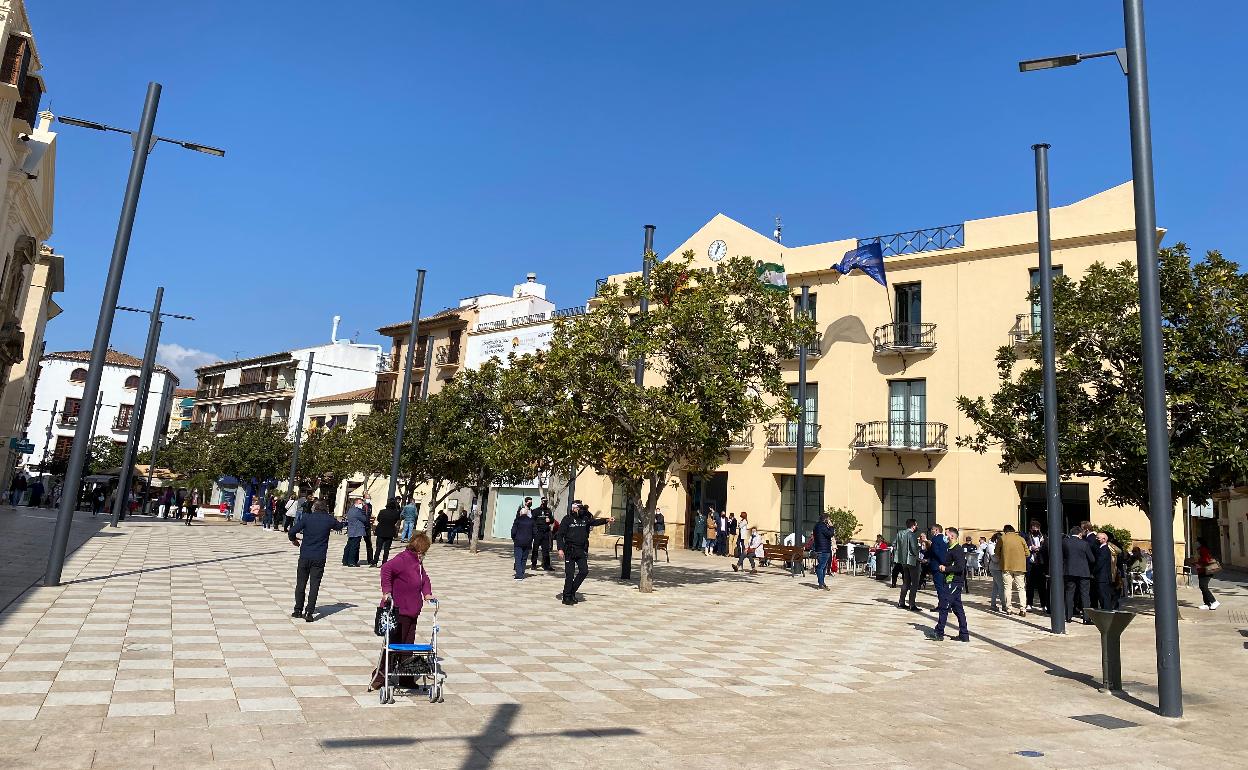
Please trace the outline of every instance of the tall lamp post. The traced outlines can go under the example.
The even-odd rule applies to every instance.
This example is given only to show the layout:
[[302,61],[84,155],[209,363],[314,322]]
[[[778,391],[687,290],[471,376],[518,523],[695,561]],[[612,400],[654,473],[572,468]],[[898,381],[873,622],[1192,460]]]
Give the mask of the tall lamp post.
[[[624,520],[620,581],[631,580],[631,565],[634,522],[637,514],[635,501],[630,496]],[[651,266],[650,257],[653,252],[654,225],[644,225],[642,274],[643,292],[640,299],[640,315],[644,318],[648,313],[648,295]],[[639,356],[635,363],[634,381],[639,388],[644,385],[645,361],[644,356]]]
[[292,451],[291,465],[288,484],[289,493],[293,496],[297,496],[296,487],[297,470],[302,436],[304,431],[303,427],[309,396],[311,380],[314,375],[333,376],[328,373],[314,371],[315,352],[308,352],[307,367],[298,417],[295,427],[295,433]]
[[1043,415],[1046,469],[1046,504],[1048,539],[1050,626],[1054,634],[1065,634],[1065,608],[1063,556],[1062,550],[1064,519],[1061,496],[1058,448],[1056,370],[1053,315],[1052,268],[1048,166],[1048,144],[1037,144],[1032,147],[1035,157],[1039,267],[1039,291],[1041,306],[1041,320],[1043,383]]
[[[405,430],[405,423],[409,401],[416,342],[418,337],[418,325],[426,271],[422,269],[418,269],[404,367],[395,442],[392,456],[391,469],[386,498],[386,506],[395,497]],[[422,383],[422,397],[427,385],[426,379]],[[425,374],[427,378],[429,367],[426,362]]]
[[[805,493],[805,455],[807,424],[807,365],[808,347],[804,344],[798,348],[798,389],[797,398],[799,410],[796,439],[793,518],[794,544],[800,546],[804,541],[804,516],[806,504]],[[800,314],[804,319],[809,311],[809,285],[802,285],[799,303]],[[793,574],[796,575],[801,563],[794,559]]]
[[[130,131],[91,121],[61,116],[57,120],[62,123],[95,130],[117,132],[129,135],[133,142],[133,154],[116,235],[105,285],[82,399],[83,403],[94,403],[97,397],[110,335],[148,155],[156,142],[162,141],[178,145],[191,150],[221,157],[225,154],[224,150],[190,142],[155,136],[153,132],[161,90],[160,83],[150,82],[148,87],[138,130]],[[60,584],[72,521],[81,486],[83,466],[89,446],[91,424],[80,420],[76,428],[43,581],[44,586],[55,586]]]
[[1135,220],[1138,281],[1140,305],[1145,422],[1147,445],[1148,494],[1154,570],[1155,622],[1159,707],[1160,715],[1179,718],[1183,714],[1175,562],[1173,543],[1173,499],[1171,490],[1158,267],[1158,256],[1145,40],[1142,0],[1123,0],[1126,48],[1089,54],[1073,54],[1019,62],[1020,71],[1025,72],[1073,65],[1087,59],[1115,56],[1127,78]]

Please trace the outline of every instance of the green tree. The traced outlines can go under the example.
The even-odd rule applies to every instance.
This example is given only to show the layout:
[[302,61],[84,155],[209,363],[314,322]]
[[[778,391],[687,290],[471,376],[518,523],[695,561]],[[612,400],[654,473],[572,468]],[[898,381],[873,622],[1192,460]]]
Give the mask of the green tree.
[[359,474],[363,476],[363,488],[368,489],[375,480],[390,474],[397,418],[397,410],[392,410],[394,414],[388,411],[375,411],[357,417],[346,437],[347,443],[347,466],[351,474]]
[[[1248,278],[1216,250],[1194,264],[1183,243],[1159,252],[1166,383],[1173,495],[1204,499],[1248,471]],[[1100,477],[1106,482],[1102,502],[1117,506],[1133,505],[1149,513],[1154,509],[1148,497],[1138,294],[1134,264],[1126,262],[1111,267],[1095,262],[1079,282],[1060,276],[1054,286],[1054,319],[1058,381],[1058,430],[1059,464],[1063,476]],[[1043,468],[1042,372],[1037,362],[1022,366],[1015,348],[1004,347],[997,352],[998,389],[989,399],[960,397],[957,406],[975,425],[974,431],[958,438],[958,444],[982,453],[993,447],[1002,452],[1001,469],[1006,472],[1025,465]],[[1160,503],[1158,512],[1173,511],[1174,499]]]
[[307,432],[301,443],[299,470],[301,478],[311,481],[314,487],[321,490],[322,494],[335,495],[342,481],[354,474],[350,454],[350,440],[346,426],[318,427],[314,425]]
[[[660,496],[677,471],[706,472],[723,463],[734,435],[779,414],[794,415],[780,362],[795,344],[811,344],[815,341],[813,320],[794,318],[789,292],[772,290],[759,280],[754,260],[743,257],[730,258],[711,271],[691,268],[692,252],[659,263],[648,253],[652,268],[648,286],[638,277],[600,287],[592,313],[556,324],[550,349],[541,357],[541,370],[550,373],[541,416],[534,426],[543,439],[555,443],[559,465],[586,464],[625,487],[634,511],[639,511],[642,537],[640,591],[653,591],[653,516]],[[634,381],[634,362],[643,355],[647,362],[646,384],[639,388]],[[637,313],[641,297],[649,298],[649,314]],[[643,484],[650,484],[643,499]]]
[[254,481],[259,483],[278,478],[287,469],[291,458],[292,444],[287,438],[287,426],[283,423],[271,423],[260,420],[247,420],[240,423],[229,431],[216,437],[213,452],[214,465],[220,474],[234,476],[244,485]]
[[204,500],[219,473],[215,461],[216,435],[201,425],[194,425],[175,434],[161,451],[158,457],[163,465],[181,476],[185,481],[188,488],[200,491]]
[[86,474],[100,473],[119,468],[124,460],[125,444],[116,442],[106,436],[96,436],[89,441],[86,468]]
[[830,525],[835,529],[837,539],[841,543],[847,543],[861,531],[861,523],[852,510],[833,506],[829,506],[825,511],[829,516]]
[[[463,438],[460,420],[450,407],[448,399],[440,391],[423,400],[413,400],[409,403],[400,460],[402,494],[409,497],[418,483],[424,482],[429,487],[428,512],[425,526],[427,535],[432,533],[435,512],[449,496],[462,488],[462,480],[465,476]],[[386,412],[397,431],[397,408]]]

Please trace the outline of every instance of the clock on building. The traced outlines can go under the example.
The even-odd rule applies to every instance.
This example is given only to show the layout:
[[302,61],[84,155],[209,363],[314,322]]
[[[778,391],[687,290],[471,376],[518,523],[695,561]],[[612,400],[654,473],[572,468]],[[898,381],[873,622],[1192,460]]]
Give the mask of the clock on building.
[[721,240],[716,240],[710,244],[708,251],[708,256],[712,262],[718,262],[724,258],[727,250],[725,241]]

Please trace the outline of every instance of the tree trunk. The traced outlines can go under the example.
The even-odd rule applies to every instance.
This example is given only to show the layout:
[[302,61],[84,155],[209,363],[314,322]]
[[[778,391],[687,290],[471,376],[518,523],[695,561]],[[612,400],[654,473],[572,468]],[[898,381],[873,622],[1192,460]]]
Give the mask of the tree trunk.
[[[663,488],[663,476],[655,474],[650,477],[650,488],[644,508],[641,508],[642,545],[640,561],[639,591],[645,593],[654,591],[653,580],[654,557],[655,553],[653,540],[654,534],[655,511]],[[639,483],[637,489],[639,498],[641,486]]]
[[483,486],[474,489],[474,499],[470,519],[471,524],[470,537],[470,552],[474,554],[478,552],[479,532],[480,520],[486,503],[488,492],[488,486]]
[[441,502],[438,498],[437,494],[443,484],[440,482],[433,482],[431,488],[428,503],[427,520],[425,526],[425,532],[431,539],[435,516],[435,511],[438,503]]

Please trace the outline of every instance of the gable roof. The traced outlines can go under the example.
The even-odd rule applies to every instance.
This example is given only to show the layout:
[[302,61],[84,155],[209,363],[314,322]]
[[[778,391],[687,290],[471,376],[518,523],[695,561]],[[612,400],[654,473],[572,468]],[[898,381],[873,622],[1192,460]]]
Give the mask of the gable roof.
[[[106,352],[105,364],[115,366],[128,368],[141,369],[143,361],[135,356],[108,348]],[[63,351],[44,354],[43,360],[63,360],[89,363],[91,358],[91,351]],[[181,382],[169,368],[156,363],[154,370],[172,377],[175,382]]]
[[369,387],[361,389],[309,399],[308,403],[310,406],[335,403],[350,403],[369,402],[373,401],[375,388]]

